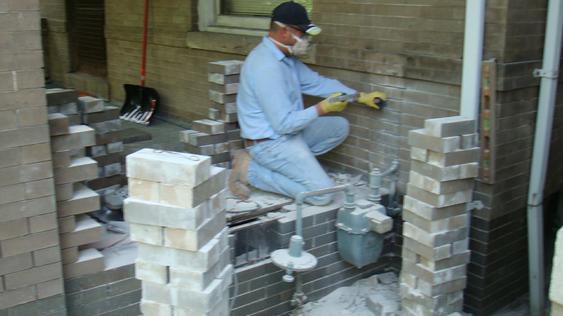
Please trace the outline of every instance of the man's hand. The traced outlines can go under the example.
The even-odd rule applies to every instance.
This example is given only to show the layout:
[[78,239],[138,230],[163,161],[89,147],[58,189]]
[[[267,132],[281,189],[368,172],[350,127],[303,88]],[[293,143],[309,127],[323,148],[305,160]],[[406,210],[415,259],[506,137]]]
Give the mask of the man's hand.
[[334,93],[328,98],[327,98],[317,104],[317,110],[321,116],[322,115],[331,112],[339,112],[343,111],[346,107],[348,103],[347,101],[330,102],[330,97],[332,97],[343,95],[343,93]]
[[385,105],[383,104],[385,103],[387,98],[386,94],[382,92],[375,91],[373,92],[367,93],[361,92],[359,98],[358,97],[358,102],[378,110]]

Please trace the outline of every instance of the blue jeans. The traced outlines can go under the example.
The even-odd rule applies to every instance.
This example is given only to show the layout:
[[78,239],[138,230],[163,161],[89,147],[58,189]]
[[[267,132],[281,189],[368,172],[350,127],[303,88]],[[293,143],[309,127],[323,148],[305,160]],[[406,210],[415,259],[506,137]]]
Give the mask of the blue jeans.
[[[333,116],[317,118],[298,134],[286,135],[274,140],[264,141],[247,148],[252,159],[249,165],[248,174],[248,179],[251,185],[262,190],[273,192],[294,198],[299,193],[332,187],[334,184],[317,160],[315,156],[326,153],[343,142],[349,133],[349,125],[347,120],[341,117]],[[316,205],[325,205],[331,202],[333,195],[324,195],[306,199],[306,202]]]

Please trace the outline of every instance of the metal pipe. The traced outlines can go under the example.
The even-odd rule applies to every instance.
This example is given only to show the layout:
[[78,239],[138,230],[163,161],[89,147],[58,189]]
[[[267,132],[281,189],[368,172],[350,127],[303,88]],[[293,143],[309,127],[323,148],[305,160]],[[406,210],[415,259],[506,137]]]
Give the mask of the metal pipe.
[[466,0],[465,27],[462,85],[461,98],[460,115],[466,117],[473,119],[477,122],[480,102],[480,91],[481,67],[483,52],[483,42],[485,23],[485,16],[486,0]]
[[309,197],[326,194],[333,193],[341,191],[346,191],[347,193],[352,191],[352,184],[343,184],[345,185],[340,185],[329,188],[322,189],[314,191],[304,192],[299,193],[296,197],[296,235],[302,236],[302,206],[305,198]]
[[543,193],[550,146],[552,127],[558,80],[558,73],[561,53],[563,21],[563,1],[548,1],[545,43],[544,41],[543,69],[534,71],[534,75],[542,77],[541,81],[535,135],[529,187],[527,212],[528,230],[530,301],[530,313],[534,316],[543,315],[545,310],[545,296],[543,234]]

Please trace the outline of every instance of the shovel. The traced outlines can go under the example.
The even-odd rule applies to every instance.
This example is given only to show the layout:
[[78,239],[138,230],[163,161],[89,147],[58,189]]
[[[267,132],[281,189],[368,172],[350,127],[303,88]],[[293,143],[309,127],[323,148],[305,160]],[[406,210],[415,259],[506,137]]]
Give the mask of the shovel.
[[148,0],[144,0],[144,21],[142,45],[142,55],[140,75],[140,85],[123,84],[126,95],[125,100],[120,112],[120,118],[129,121],[145,125],[149,125],[151,122],[158,107],[160,100],[158,92],[154,89],[149,87],[145,87],[146,71],[147,46],[148,30]]

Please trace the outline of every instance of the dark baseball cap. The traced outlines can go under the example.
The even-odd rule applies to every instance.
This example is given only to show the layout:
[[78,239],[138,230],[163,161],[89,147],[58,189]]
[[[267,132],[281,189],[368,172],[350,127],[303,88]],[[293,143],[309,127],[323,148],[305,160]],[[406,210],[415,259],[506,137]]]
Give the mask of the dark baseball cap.
[[272,15],[272,21],[276,21],[288,25],[292,26],[310,35],[317,35],[321,32],[321,28],[316,25],[312,23],[308,16],[306,9],[300,4],[292,1],[288,1],[280,4],[273,10]]

